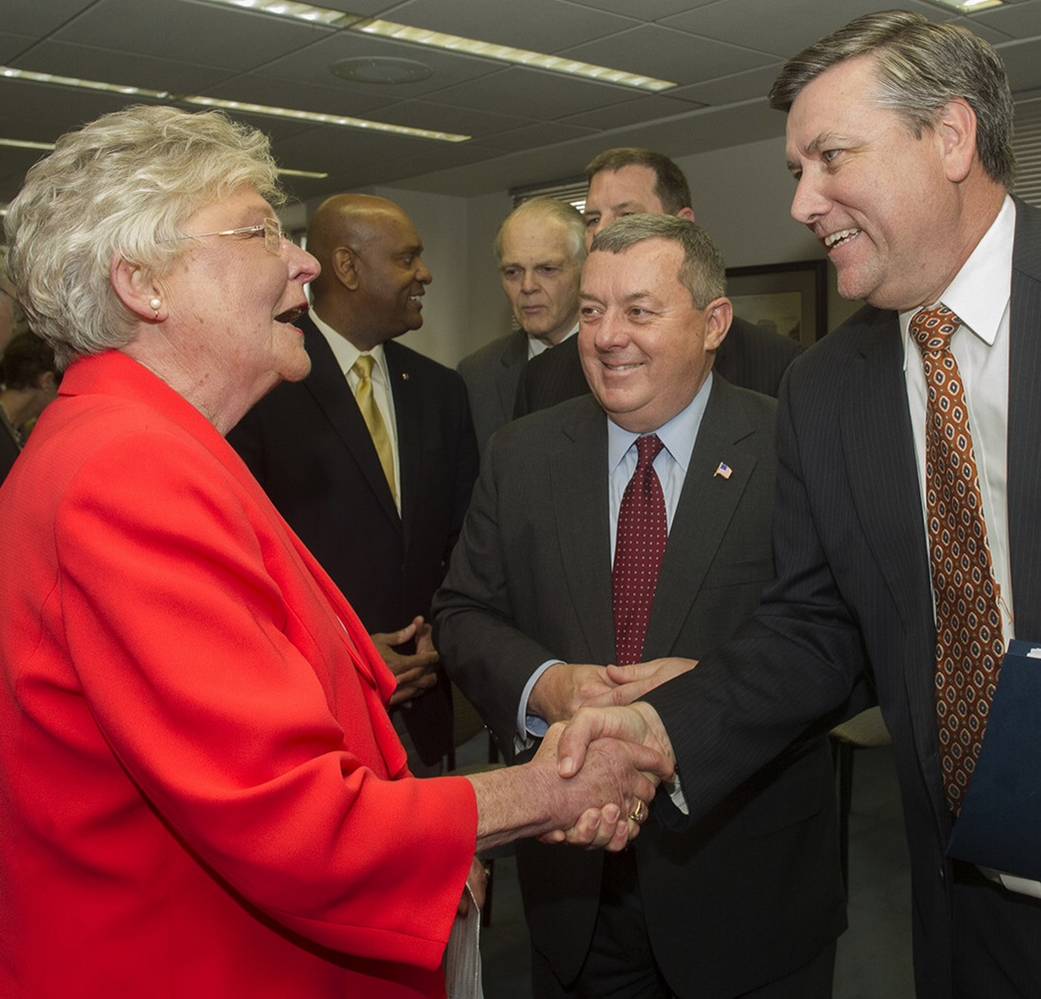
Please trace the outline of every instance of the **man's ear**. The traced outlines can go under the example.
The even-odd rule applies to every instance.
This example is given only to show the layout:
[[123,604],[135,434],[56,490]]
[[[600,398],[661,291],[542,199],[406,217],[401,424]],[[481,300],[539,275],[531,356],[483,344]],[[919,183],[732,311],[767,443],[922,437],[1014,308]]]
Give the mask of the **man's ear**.
[[335,277],[348,289],[354,291],[358,289],[360,279],[358,269],[360,262],[357,254],[350,247],[342,246],[336,248],[332,256],[332,261]]
[[977,154],[977,115],[965,99],[957,98],[947,103],[940,109],[934,128],[935,139],[939,145],[946,178],[953,183],[961,182],[968,176]]
[[693,210],[691,207],[687,206],[682,208],[676,213],[676,217],[693,222],[695,221],[695,215]]
[[733,321],[733,310],[731,301],[727,298],[721,297],[711,301],[704,311],[705,319],[705,350],[715,350],[719,348],[725,339]]
[[110,281],[117,296],[123,305],[134,315],[144,321],[153,323],[162,321],[168,316],[167,306],[161,286],[154,280],[138,265],[117,254],[113,259],[110,270]]

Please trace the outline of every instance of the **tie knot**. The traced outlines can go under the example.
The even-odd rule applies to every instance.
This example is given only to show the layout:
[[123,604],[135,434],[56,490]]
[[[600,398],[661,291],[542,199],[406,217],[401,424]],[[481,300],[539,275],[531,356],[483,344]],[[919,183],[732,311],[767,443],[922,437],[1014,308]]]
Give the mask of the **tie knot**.
[[354,363],[353,369],[363,381],[370,379],[375,362],[374,358],[370,355],[366,354],[361,354]]
[[657,435],[645,435],[637,439],[638,461],[637,470],[645,469],[652,465],[655,459],[662,449],[664,445]]
[[910,333],[923,352],[934,352],[948,349],[953,334],[961,324],[959,317],[951,310],[941,304],[931,309],[922,309],[911,318]]

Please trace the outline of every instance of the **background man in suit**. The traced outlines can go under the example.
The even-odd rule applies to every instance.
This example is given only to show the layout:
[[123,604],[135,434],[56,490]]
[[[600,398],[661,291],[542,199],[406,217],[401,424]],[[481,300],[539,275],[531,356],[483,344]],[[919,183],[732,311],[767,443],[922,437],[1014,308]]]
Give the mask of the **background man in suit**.
[[[643,215],[619,221],[596,239],[582,275],[580,351],[593,394],[505,426],[490,446],[448,577],[435,599],[436,629],[454,679],[480,710],[507,753],[615,689],[616,668],[593,664],[632,663],[651,657],[698,657],[722,641],[751,613],[773,572],[769,530],[775,469],[773,401],[712,375],[713,356],[731,324],[722,259],[704,231],[685,219]],[[533,842],[518,847],[520,876],[532,941],[535,997],[830,997],[835,938],[845,925],[830,756],[822,737],[760,773],[691,832],[673,833],[651,817],[633,850],[612,858]],[[686,669],[690,659],[666,659],[654,667],[666,672]]]
[[[916,979],[919,999],[1007,999],[1037,995],[1041,976],[1041,885],[947,859],[945,852],[985,730],[1003,648],[1010,637],[1041,640],[1041,393],[1041,212],[1010,199],[1012,99],[998,53],[971,31],[899,11],[861,17],[788,62],[773,87],[771,102],[787,112],[787,159],[797,184],[791,215],[814,231],[836,266],[841,294],[871,303],[792,366],[778,414],[779,477],[774,542],[779,577],[748,628],[692,671],[652,692],[642,705],[589,715],[571,730],[561,753],[577,762],[582,739],[594,731],[647,724],[672,743],[693,818],[846,695],[865,675],[874,687],[893,738],[912,865]],[[1041,842],[1041,828],[1016,829],[1026,842]]]
[[[642,148],[615,148],[599,154],[588,165],[585,172],[590,184],[584,209],[587,246],[599,231],[616,219],[638,213],[664,214],[694,220],[690,189],[680,168],[665,155]],[[733,384],[776,397],[781,377],[800,349],[796,342],[735,317],[728,335],[716,354],[714,370]],[[590,391],[579,360],[577,344],[570,343],[551,355],[534,360],[522,374],[514,410],[517,417]]]
[[467,385],[479,447],[482,454],[492,433],[512,418],[519,380],[527,362],[572,336],[577,330],[578,290],[579,276],[585,253],[583,218],[572,206],[553,198],[537,198],[519,205],[502,223],[494,243],[503,287],[519,329],[488,344],[459,362],[458,369]]
[[304,382],[282,384],[251,411],[229,437],[282,514],[349,599],[399,682],[391,716],[409,751],[410,765],[419,775],[439,772],[443,756],[451,749],[452,717],[449,685],[436,672],[438,656],[425,618],[461,526],[476,473],[476,450],[463,381],[455,373],[392,339],[422,325],[422,298],[433,277],[422,260],[422,242],[411,219],[391,200],[363,195],[339,195],[324,202],[310,222],[308,247],[323,267],[312,286],[313,311],[299,323],[313,365]]

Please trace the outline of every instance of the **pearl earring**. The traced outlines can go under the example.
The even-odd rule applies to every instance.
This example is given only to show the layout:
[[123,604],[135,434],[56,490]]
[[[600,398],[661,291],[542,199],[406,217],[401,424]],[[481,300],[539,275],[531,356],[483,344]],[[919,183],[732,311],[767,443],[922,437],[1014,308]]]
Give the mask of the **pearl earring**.
[[149,302],[149,306],[154,312],[158,312],[158,311],[162,304],[161,299],[157,297],[152,297]]

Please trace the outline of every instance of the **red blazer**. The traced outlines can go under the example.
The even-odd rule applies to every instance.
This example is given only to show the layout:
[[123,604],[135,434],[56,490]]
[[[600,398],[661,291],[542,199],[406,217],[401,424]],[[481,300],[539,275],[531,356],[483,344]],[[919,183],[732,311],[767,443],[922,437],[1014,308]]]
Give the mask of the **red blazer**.
[[422,997],[443,995],[442,956],[475,847],[477,809],[470,784],[463,779],[413,780],[383,707],[394,685],[352,609],[268,501],[238,457],[200,413],[148,371],[117,351],[75,362],[0,494],[0,996],[13,997],[306,997]]

